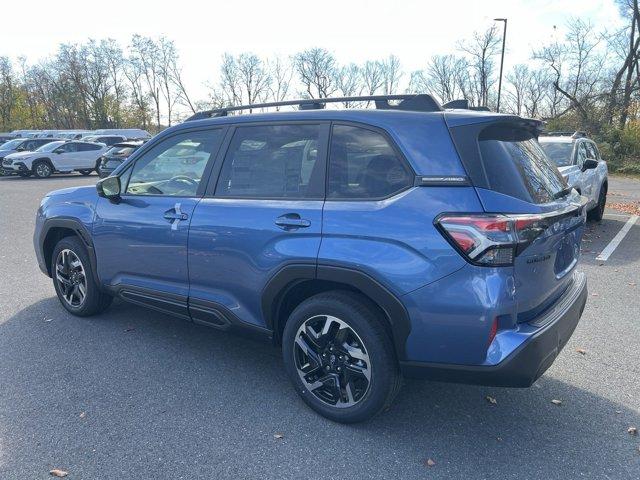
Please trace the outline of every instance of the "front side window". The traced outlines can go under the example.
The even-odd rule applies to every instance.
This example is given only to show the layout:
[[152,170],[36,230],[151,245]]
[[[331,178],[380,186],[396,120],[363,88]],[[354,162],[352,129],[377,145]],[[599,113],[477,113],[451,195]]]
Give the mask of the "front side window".
[[354,126],[337,125],[333,127],[330,156],[328,189],[327,197],[336,199],[347,198],[370,199],[387,197],[413,185],[413,176],[384,136],[374,131]]
[[322,129],[322,125],[312,125],[293,124],[289,125],[274,125],[237,127],[224,160],[223,167],[217,185],[215,195],[225,197],[248,198],[321,198],[323,194],[323,162],[319,160],[319,148]]
[[581,169],[583,165],[585,160],[589,157],[587,149],[586,144],[585,142],[581,142],[578,146],[577,157],[577,164]]
[[126,194],[141,195],[190,196],[195,196],[203,174],[208,161],[216,152],[220,141],[221,129],[181,133],[168,138],[160,142],[145,153],[135,162],[126,190]]

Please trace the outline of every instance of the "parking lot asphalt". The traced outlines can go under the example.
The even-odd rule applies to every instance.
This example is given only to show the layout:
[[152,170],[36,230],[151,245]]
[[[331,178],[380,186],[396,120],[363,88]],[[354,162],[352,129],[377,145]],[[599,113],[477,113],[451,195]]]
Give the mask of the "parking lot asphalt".
[[[34,215],[43,194],[52,189],[94,183],[98,178],[69,175],[43,180],[0,177],[0,479],[47,479],[52,468],[67,470],[69,479],[374,478],[449,478],[550,479],[583,478],[640,479],[640,436],[628,433],[629,427],[640,427],[640,220],[631,229],[605,263],[595,259],[630,217],[610,210],[602,222],[588,224],[581,267],[588,275],[589,301],[579,326],[554,365],[529,389],[493,388],[407,380],[391,410],[367,423],[348,426],[328,422],[308,409],[291,389],[277,348],[119,302],[101,316],[84,319],[71,316],[58,304],[50,279],[39,273],[32,246]],[[640,198],[640,181],[610,179],[610,193]]]

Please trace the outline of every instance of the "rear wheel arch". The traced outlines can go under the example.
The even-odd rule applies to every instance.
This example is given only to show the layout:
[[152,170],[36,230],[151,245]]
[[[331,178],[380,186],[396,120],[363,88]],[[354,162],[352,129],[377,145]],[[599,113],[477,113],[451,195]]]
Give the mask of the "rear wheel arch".
[[395,348],[398,360],[405,359],[405,343],[411,329],[408,314],[399,299],[385,287],[367,274],[358,270],[343,267],[306,265],[290,265],[282,269],[272,277],[263,291],[262,298],[262,308],[267,328],[273,331],[274,341],[280,342],[287,319],[296,307],[306,299],[323,292],[332,291],[344,291],[351,292],[380,313],[383,318]]

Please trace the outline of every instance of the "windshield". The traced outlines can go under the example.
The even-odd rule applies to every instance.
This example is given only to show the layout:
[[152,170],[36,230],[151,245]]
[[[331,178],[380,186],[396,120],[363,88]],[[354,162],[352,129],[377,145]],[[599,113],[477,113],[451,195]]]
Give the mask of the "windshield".
[[65,143],[65,142],[56,141],[45,144],[34,151],[39,152],[51,152],[57,148],[59,146]]
[[17,139],[11,140],[6,143],[2,145],[2,149],[5,149],[10,150],[14,149],[21,144],[24,140],[22,137],[21,139]]
[[573,143],[565,142],[541,142],[540,145],[548,157],[559,167],[568,166],[572,165],[572,159]]

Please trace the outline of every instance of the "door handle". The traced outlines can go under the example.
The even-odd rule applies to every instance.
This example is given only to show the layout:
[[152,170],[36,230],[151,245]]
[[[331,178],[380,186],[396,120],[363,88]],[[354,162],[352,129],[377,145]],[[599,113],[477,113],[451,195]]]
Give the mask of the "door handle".
[[299,214],[293,213],[289,213],[291,214],[286,214],[279,217],[275,220],[275,224],[279,227],[285,230],[288,230],[300,228],[308,228],[312,223],[308,220],[301,218]]
[[176,203],[173,209],[167,210],[164,214],[164,219],[171,221],[171,230],[177,230],[178,226],[178,222],[187,220],[189,218],[188,214],[181,211],[181,203]]

